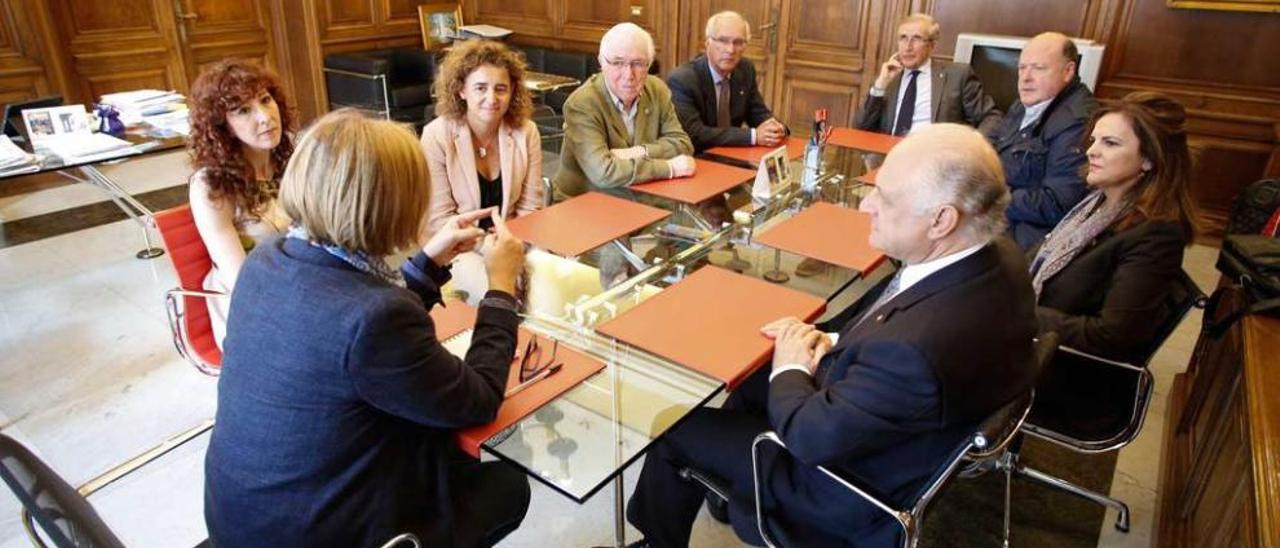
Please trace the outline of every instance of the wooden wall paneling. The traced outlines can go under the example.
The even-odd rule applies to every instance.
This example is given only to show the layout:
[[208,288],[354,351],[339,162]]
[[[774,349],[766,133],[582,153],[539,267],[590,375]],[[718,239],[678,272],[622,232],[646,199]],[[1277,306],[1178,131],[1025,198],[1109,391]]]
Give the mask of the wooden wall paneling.
[[832,123],[850,127],[868,78],[874,78],[874,74],[868,75],[868,46],[878,40],[885,13],[882,3],[860,0],[829,0],[820,2],[784,2],[780,30],[778,76],[774,93],[781,101],[773,109],[797,135],[807,134],[815,108],[828,108]]
[[0,4],[0,103],[15,102],[53,94],[49,76],[45,67],[45,54],[38,37],[41,26],[28,10],[28,5],[21,1],[3,0]]
[[271,9],[266,0],[181,0],[177,3],[182,11],[177,14],[177,22],[187,76],[193,82],[204,68],[225,58],[232,57],[256,60],[264,65],[280,71],[280,65],[271,30],[274,26]]
[[70,59],[68,70],[70,77],[66,91],[69,101],[90,102],[105,93],[143,88],[174,89],[185,93],[188,89],[188,81],[180,54],[172,4],[164,0],[124,0],[108,3],[91,0],[53,0],[51,7],[60,41]]
[[1091,16],[1096,16],[1100,0],[1038,0],[1034,2],[1024,2],[1005,0],[927,0],[919,4],[919,10],[933,15],[941,27],[941,36],[936,46],[935,57],[950,60],[954,53],[955,41],[958,34],[966,32],[1030,36],[1047,31],[1057,31],[1073,36],[1086,36],[1090,28]]
[[514,31],[516,38],[521,39],[531,36],[540,36],[549,37],[554,35],[555,22],[554,15],[554,3],[546,0],[479,0],[464,3],[464,20],[469,23],[478,22],[500,26]]

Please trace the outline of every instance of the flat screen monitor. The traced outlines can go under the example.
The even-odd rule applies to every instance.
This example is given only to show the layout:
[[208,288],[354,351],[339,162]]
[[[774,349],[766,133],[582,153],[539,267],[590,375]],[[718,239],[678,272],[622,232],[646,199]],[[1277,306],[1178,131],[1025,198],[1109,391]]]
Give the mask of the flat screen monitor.
[[[1017,72],[1018,58],[1023,47],[1030,38],[1014,36],[970,33],[962,33],[957,38],[954,60],[971,65],[985,89],[1002,111],[1006,111],[1017,99]],[[1105,50],[1104,46],[1087,39],[1072,38],[1080,54],[1077,72],[1081,80],[1091,91],[1095,91]]]
[[22,110],[63,106],[63,96],[50,96],[21,102],[6,104],[3,113],[3,131],[5,135],[25,141],[27,140],[25,124],[22,117]]

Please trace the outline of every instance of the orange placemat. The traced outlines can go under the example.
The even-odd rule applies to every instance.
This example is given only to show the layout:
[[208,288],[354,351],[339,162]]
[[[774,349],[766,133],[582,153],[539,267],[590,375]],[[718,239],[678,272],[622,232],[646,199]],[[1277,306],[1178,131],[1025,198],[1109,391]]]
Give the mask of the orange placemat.
[[723,381],[732,389],[772,357],[773,341],[760,334],[761,327],[782,317],[793,316],[808,321],[818,316],[825,308],[825,302],[820,298],[712,266],[707,266],[611,320],[597,327],[595,332],[612,337]]
[[628,235],[670,215],[670,212],[597,192],[589,192],[544,209],[508,221],[507,226],[514,235],[526,242],[558,255],[572,257],[581,255],[612,240]]
[[723,193],[755,177],[755,172],[750,170],[702,159],[695,159],[696,169],[694,176],[661,180],[630,186],[632,190],[666,198],[687,204],[697,204]]
[[[743,147],[717,146],[706,150],[705,154],[717,156],[745,162],[753,166],[758,166],[760,159],[765,155],[779,147],[753,146]],[[788,160],[798,158],[804,154],[806,142],[802,139],[788,136],[786,143]]]
[[865,184],[874,186],[878,172],[879,168],[875,168],[860,175],[855,177],[854,180],[858,181]]
[[903,138],[890,135],[849,128],[834,128],[830,137],[828,143],[843,147],[884,154],[889,152]]
[[870,246],[868,239],[871,228],[871,219],[869,214],[824,202],[818,202],[798,214],[771,227],[755,237],[755,241],[775,248],[866,273],[878,266],[886,258],[882,252]]

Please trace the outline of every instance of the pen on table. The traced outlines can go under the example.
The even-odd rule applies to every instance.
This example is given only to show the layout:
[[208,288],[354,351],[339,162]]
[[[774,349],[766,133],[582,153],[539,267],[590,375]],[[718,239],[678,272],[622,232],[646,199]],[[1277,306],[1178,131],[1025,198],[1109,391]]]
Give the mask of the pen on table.
[[551,376],[562,368],[563,363],[557,363],[540,371],[531,378],[511,388],[505,393],[504,398],[508,398],[522,391],[535,383]]

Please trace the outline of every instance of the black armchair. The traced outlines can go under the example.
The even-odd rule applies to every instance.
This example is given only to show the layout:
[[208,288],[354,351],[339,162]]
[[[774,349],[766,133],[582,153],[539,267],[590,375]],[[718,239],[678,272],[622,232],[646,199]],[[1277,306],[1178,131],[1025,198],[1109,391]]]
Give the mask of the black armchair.
[[325,58],[324,68],[330,108],[353,107],[378,113],[385,118],[414,124],[419,130],[425,123],[423,119],[424,107],[432,102],[431,89],[437,62],[432,52],[416,48],[396,48],[361,52],[328,54]]

